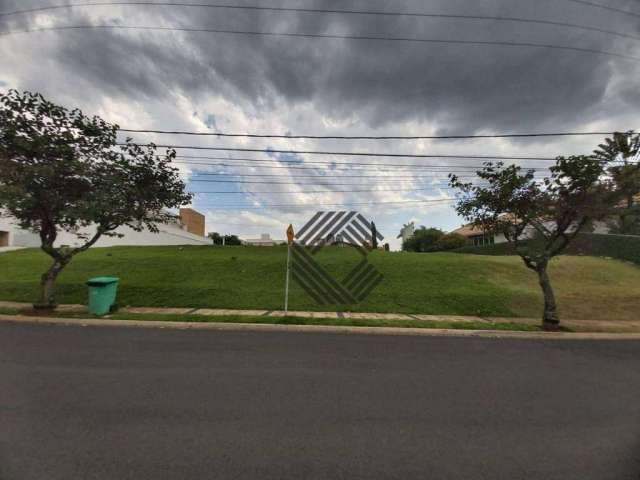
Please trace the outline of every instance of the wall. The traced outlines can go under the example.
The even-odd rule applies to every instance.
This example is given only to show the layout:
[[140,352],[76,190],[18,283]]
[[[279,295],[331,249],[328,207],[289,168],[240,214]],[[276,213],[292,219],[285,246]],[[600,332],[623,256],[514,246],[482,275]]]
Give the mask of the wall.
[[0,216],[0,231],[8,232],[8,246],[40,247],[40,240],[38,235],[21,229],[13,223],[13,219],[12,218]]
[[[145,230],[138,232],[126,226],[118,228],[116,232],[124,235],[123,238],[102,236],[95,245],[95,247],[126,246],[151,246],[174,245],[210,245],[211,243],[208,239],[190,233],[173,224],[159,225],[159,233],[155,233]],[[60,245],[79,246],[83,241],[78,239],[75,235],[65,232],[61,232],[56,242],[56,246]],[[83,231],[90,235],[96,232],[94,228],[88,228]]]
[[[140,233],[128,227],[121,227],[115,232],[123,234],[123,238],[102,236],[95,246],[99,247],[119,246],[174,245],[207,245],[211,243],[206,237],[195,235],[184,230],[176,223],[159,225],[160,232],[156,234],[145,229]],[[40,240],[38,235],[25,230],[20,229],[12,223],[12,219],[5,217],[0,217],[0,231],[9,231],[9,246],[34,247],[40,247]],[[59,232],[55,246],[63,245],[78,246],[84,242],[73,234],[66,232]],[[81,231],[90,236],[95,232],[95,227],[87,227]]]
[[205,216],[194,210],[189,208],[181,208],[180,211],[180,220],[183,226],[186,230],[188,232],[198,236],[205,237]]

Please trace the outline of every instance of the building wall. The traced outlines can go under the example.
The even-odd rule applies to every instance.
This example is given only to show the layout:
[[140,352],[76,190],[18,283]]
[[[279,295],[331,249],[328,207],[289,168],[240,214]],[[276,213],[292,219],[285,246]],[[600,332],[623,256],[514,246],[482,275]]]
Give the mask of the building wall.
[[[146,229],[140,232],[137,232],[129,227],[124,226],[117,229],[116,232],[125,236],[121,237],[114,237],[102,236],[94,246],[99,247],[124,246],[152,246],[175,245],[210,245],[210,241],[204,237],[192,234],[182,229],[176,224],[158,225],[159,233],[154,233]],[[61,245],[78,246],[85,242],[75,235],[67,232],[61,232],[56,242],[56,246]],[[91,236],[95,231],[95,228],[88,228],[83,231]]]
[[205,237],[205,216],[194,210],[189,208],[181,208],[180,211],[180,220],[183,226],[187,232],[203,237]]
[[[95,246],[99,247],[122,246],[202,245],[209,245],[210,241],[206,237],[193,234],[182,229],[178,222],[169,224],[159,225],[159,233],[155,233],[145,230],[138,232],[128,227],[120,227],[116,232],[125,235],[121,238],[102,236]],[[14,224],[12,219],[7,217],[0,217],[0,232],[8,232],[8,246],[27,247],[40,247],[40,239],[38,235],[21,229]],[[78,246],[85,242],[72,233],[64,232],[59,232],[55,246],[63,245]],[[95,233],[95,227],[87,227],[81,231],[90,237]]]
[[14,224],[14,220],[9,217],[0,216],[0,232],[4,232],[4,236],[7,244],[6,246],[40,247],[40,240],[38,235],[28,231],[20,229],[18,226]]

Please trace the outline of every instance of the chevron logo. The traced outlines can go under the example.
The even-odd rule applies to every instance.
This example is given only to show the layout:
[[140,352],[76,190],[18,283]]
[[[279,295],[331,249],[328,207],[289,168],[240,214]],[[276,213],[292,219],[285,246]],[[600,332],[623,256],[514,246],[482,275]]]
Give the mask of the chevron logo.
[[[292,274],[295,281],[319,304],[352,304],[362,302],[384,278],[367,259],[369,246],[373,245],[373,224],[356,211],[331,211],[329,212],[318,212],[297,232],[292,248]],[[364,257],[341,282],[335,279],[313,258],[325,245],[342,244],[355,248]],[[376,240],[382,241],[384,237],[376,231]]]

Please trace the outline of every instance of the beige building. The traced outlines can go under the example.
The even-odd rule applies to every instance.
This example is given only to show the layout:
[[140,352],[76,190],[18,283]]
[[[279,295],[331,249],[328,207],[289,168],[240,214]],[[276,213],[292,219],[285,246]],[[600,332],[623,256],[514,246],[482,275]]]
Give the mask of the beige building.
[[203,237],[205,237],[205,216],[202,214],[190,208],[181,208],[179,212],[179,216],[180,222],[184,230],[190,233]]

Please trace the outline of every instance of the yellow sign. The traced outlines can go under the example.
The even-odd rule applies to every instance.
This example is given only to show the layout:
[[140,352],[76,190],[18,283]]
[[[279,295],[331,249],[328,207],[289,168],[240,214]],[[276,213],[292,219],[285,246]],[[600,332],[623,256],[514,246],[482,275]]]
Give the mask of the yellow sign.
[[290,224],[286,231],[287,238],[289,246],[290,245],[292,245],[294,240],[294,231],[292,225]]

